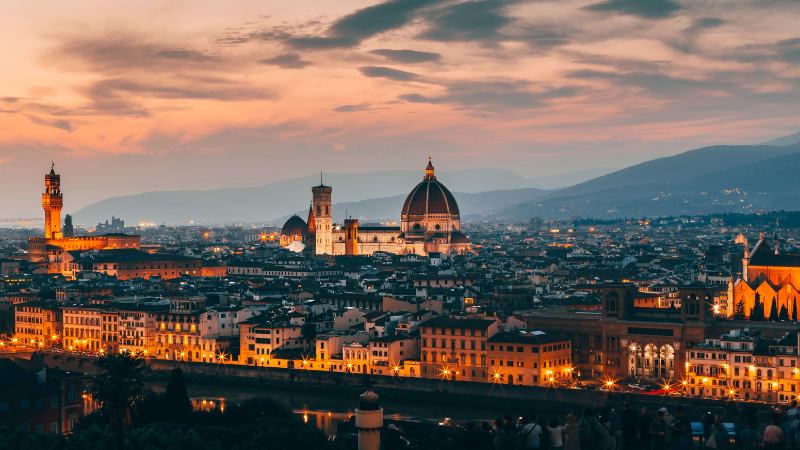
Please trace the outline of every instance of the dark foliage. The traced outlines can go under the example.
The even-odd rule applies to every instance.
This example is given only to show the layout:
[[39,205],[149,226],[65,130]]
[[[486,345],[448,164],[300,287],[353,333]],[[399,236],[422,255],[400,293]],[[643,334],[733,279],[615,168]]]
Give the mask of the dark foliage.
[[751,310],[750,315],[750,321],[765,321],[764,305],[761,301],[760,294],[756,292],[755,297],[755,301],[754,306]]
[[777,306],[777,301],[776,297],[773,297],[769,316],[769,320],[774,322],[779,320],[779,314]]
[[779,320],[783,321],[787,321],[789,320],[789,316],[788,309],[784,304],[782,307],[781,305],[780,311],[778,316]]
[[740,300],[736,305],[733,317],[734,320],[745,320],[746,316],[745,308],[743,300]]
[[162,403],[163,411],[166,417],[175,422],[180,423],[187,423],[192,413],[192,408],[182,370],[178,366],[170,372],[170,377]]

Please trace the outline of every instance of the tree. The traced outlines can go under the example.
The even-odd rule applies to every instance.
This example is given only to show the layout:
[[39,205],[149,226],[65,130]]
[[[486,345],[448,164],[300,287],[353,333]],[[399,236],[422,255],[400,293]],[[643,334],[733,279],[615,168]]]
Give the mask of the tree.
[[15,330],[15,319],[14,312],[13,308],[7,311],[0,311],[0,336],[10,337],[14,334]]
[[303,326],[302,331],[302,335],[308,344],[310,350],[311,348],[311,344],[316,338],[316,328],[314,323],[307,321]]
[[776,297],[773,297],[773,301],[772,302],[769,316],[769,320],[772,321],[778,321],[779,317],[779,316]]
[[130,423],[131,413],[136,403],[145,397],[145,389],[146,379],[145,372],[147,368],[143,365],[144,359],[127,352],[122,353],[111,353],[101,355],[95,363],[99,370],[97,374],[90,380],[89,391],[93,399],[100,404],[99,412],[108,419],[116,436],[117,450],[123,450],[124,442],[124,431],[126,424]]
[[169,380],[164,397],[162,407],[166,421],[172,421],[180,423],[186,423],[190,418],[192,411],[192,405],[188,395],[184,377],[181,369],[177,367],[171,371]]
[[789,319],[789,315],[787,306],[785,304],[781,306],[778,318],[781,321],[788,321]]
[[794,297],[793,300],[792,317],[792,321],[796,321],[798,320],[797,309],[797,304],[796,297]]
[[736,305],[733,317],[734,320],[745,320],[746,316],[744,303],[741,299]]
[[759,292],[755,294],[754,307],[751,309],[750,318],[751,321],[765,321],[763,304],[761,301]]

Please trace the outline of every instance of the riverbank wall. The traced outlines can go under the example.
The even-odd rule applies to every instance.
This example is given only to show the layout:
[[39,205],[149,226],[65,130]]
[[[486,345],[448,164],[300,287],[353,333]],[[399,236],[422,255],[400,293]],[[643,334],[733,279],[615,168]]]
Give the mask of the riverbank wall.
[[[652,411],[664,406],[673,412],[675,406],[682,405],[685,411],[708,411],[728,415],[750,408],[766,413],[771,410],[769,405],[763,404],[726,402],[722,401],[669,396],[627,393],[615,394],[600,391],[537,387],[423,378],[406,378],[365,374],[312,371],[271,367],[258,367],[229,364],[186,362],[168,360],[148,359],[147,364],[154,373],[155,378],[163,380],[174,367],[181,367],[189,383],[305,392],[320,395],[354,398],[368,387],[386,399],[458,406],[489,406],[514,411],[568,410],[578,413],[586,406],[615,408],[619,413],[624,402],[629,401],[637,409],[646,407]],[[31,355],[30,359],[14,358],[19,365],[29,370],[36,370],[44,366],[92,374],[96,369],[93,357],[38,352]]]

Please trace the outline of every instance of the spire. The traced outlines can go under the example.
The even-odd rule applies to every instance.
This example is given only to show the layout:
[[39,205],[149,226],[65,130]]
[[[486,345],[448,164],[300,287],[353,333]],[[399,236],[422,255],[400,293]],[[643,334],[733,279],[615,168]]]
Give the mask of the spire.
[[432,164],[430,156],[429,155],[429,159],[428,164],[426,168],[426,174],[424,178],[424,180],[429,181],[437,180],[434,174],[434,168]]
[[315,232],[315,224],[313,210],[313,205],[314,204],[310,203],[308,217],[307,221],[307,225],[308,231],[310,234]]
[[51,171],[50,173],[51,175],[55,175],[54,168],[54,161],[51,161]]

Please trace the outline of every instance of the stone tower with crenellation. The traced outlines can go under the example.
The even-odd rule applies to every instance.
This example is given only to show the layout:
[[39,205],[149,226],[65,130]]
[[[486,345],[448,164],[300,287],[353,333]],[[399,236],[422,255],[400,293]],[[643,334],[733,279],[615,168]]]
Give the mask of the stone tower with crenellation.
[[316,254],[321,255],[325,254],[329,255],[333,255],[332,244],[332,187],[323,185],[321,179],[321,184],[312,188],[312,208],[313,216],[315,241],[314,246]]
[[63,206],[63,201],[62,194],[60,190],[60,176],[54,172],[54,163],[51,167],[51,172],[45,176],[45,193],[42,194],[42,206],[45,213],[45,238],[52,239],[58,239],[62,237],[61,226],[61,210]]

